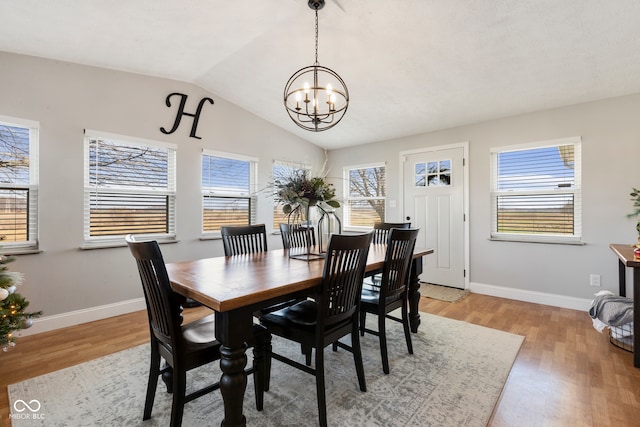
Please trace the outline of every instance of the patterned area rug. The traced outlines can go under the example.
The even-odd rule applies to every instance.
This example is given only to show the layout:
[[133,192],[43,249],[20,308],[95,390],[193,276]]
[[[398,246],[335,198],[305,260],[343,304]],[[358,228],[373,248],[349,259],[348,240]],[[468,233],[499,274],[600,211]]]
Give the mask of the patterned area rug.
[[[365,370],[368,392],[359,392],[352,356],[344,350],[334,352],[328,347],[325,356],[328,421],[331,426],[486,426],[522,343],[524,337],[437,316],[421,313],[421,326],[418,334],[412,334],[415,355],[407,354],[401,326],[396,323],[388,327],[391,373],[385,376],[382,372],[377,338],[368,334],[362,340]],[[166,426],[169,422],[171,399],[160,382],[151,420],[142,423],[142,416],[148,365],[148,346],[142,345],[98,359],[8,386],[12,426]],[[274,359],[272,369],[271,390],[265,394],[264,412],[256,412],[252,378],[247,387],[244,408],[248,426],[290,426],[317,425],[317,405],[314,379],[309,374],[287,367]],[[220,425],[223,415],[221,395],[218,391],[186,404],[183,426]],[[200,382],[220,375],[216,363],[191,372],[188,381]],[[278,351],[303,360],[298,346],[274,338],[274,346]]]
[[469,293],[469,291],[450,287],[432,284],[421,282],[419,291],[420,291],[421,296],[448,302],[458,302],[465,298]]

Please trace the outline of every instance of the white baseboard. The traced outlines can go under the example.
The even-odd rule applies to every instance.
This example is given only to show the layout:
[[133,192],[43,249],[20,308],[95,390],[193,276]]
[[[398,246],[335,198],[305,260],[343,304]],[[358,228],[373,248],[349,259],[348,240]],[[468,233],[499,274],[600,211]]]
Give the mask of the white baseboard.
[[472,293],[476,293],[527,302],[577,310],[587,312],[591,305],[591,299],[586,299],[534,291],[503,287],[479,283],[471,282],[469,288]]
[[99,320],[140,310],[146,310],[144,298],[139,298],[131,300],[84,309],[70,312],[33,319],[33,327],[18,331],[17,336],[26,336],[49,331],[93,321]]
[[[144,298],[140,298],[131,300],[64,313],[35,319],[31,328],[18,331],[17,336],[26,336],[67,327],[146,309]],[[588,311],[592,300],[566,296],[492,285],[471,282],[469,288],[471,292],[481,294],[516,300],[584,311]]]

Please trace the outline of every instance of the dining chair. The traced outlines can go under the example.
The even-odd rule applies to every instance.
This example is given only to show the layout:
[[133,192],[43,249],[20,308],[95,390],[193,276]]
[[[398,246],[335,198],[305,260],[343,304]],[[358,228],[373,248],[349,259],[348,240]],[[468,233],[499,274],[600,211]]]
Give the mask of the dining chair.
[[411,228],[411,223],[409,222],[394,223],[388,222],[375,222],[373,229],[374,234],[372,243],[377,244],[385,244],[387,240],[387,237],[391,229],[395,228],[406,229]]
[[[221,234],[223,241],[225,256],[239,255],[264,252],[268,251],[267,247],[266,226],[263,224],[240,226],[221,226]],[[292,299],[274,305],[269,307],[264,307],[254,313],[255,317],[260,317],[265,313],[276,310],[290,304],[300,301],[300,299]]]
[[[413,354],[408,313],[408,290],[411,262],[419,229],[403,229],[393,228],[388,235],[384,264],[382,270],[380,287],[378,292],[363,291],[361,298],[360,313],[360,332],[362,336],[366,332],[378,336],[384,374],[389,374],[389,366],[386,335],[386,318],[402,323],[408,351],[409,354]],[[378,318],[378,331],[366,328],[366,313],[376,314]],[[399,318],[388,313],[401,307],[401,317]]]
[[[409,229],[412,223],[408,222],[396,223],[386,222],[375,222],[373,229],[373,236],[372,243],[377,244],[385,244],[389,233],[392,228]],[[378,293],[381,279],[380,276],[381,270],[376,270],[367,277],[364,282],[364,289],[369,290]]]
[[265,224],[257,224],[253,225],[233,226],[221,226],[221,234],[223,242],[225,256],[237,255],[264,252],[268,251],[267,242],[266,228]]
[[302,224],[295,224],[279,223],[279,227],[282,239],[283,247],[284,249],[297,248],[304,248],[310,246],[315,246],[316,242],[314,228],[301,225]]
[[[167,384],[167,392],[173,393],[170,426],[181,426],[185,404],[219,388],[219,383],[215,383],[186,394],[186,383],[187,371],[220,359],[220,344],[215,338],[214,314],[210,315],[183,325],[182,308],[185,298],[172,290],[161,251],[156,241],[136,241],[133,236],[129,235],[125,239],[131,252],[136,261],[144,293],[150,329],[150,364],[143,420],[150,419],[159,377]],[[246,374],[254,373],[254,381],[257,410],[262,411],[266,372],[266,347],[270,338],[265,328],[259,325],[254,325],[253,341],[246,344],[253,347],[254,358],[253,367],[246,370]],[[165,366],[161,368],[161,357],[165,362]]]
[[[274,359],[315,376],[316,382],[318,409],[320,425],[327,426],[327,420],[324,369],[324,347],[334,343],[341,348],[348,350],[353,354],[360,391],[366,392],[366,385],[358,330],[359,304],[367,257],[370,245],[372,233],[357,235],[331,235],[323,270],[322,283],[316,290],[312,299],[306,300],[280,310],[262,316],[259,322],[267,328],[269,333],[298,343],[310,352],[315,348],[315,363],[313,367],[273,352],[271,346],[267,350],[267,360]],[[337,340],[347,335],[351,335],[351,346]],[[266,371],[266,383],[269,384],[269,371]]]

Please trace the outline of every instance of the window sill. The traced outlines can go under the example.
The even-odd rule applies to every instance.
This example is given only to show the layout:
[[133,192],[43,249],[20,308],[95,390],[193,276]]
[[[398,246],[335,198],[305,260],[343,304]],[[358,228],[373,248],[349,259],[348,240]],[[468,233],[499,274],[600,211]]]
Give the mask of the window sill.
[[21,255],[25,255],[38,254],[43,252],[43,251],[37,248],[3,248],[1,252],[4,255],[16,256]]
[[518,237],[514,236],[509,238],[503,237],[490,237],[489,240],[492,241],[504,242],[525,243],[548,244],[570,245],[577,246],[582,246],[587,244],[580,240],[571,239],[547,238],[530,238]]
[[[109,248],[113,248],[126,247],[127,244],[124,238],[116,240],[100,241],[96,241],[86,242],[79,248],[82,250],[105,249]],[[146,237],[140,236],[136,238],[141,241],[150,240],[154,240],[158,242],[158,244],[165,244],[178,243],[178,240],[174,238],[160,238]]]

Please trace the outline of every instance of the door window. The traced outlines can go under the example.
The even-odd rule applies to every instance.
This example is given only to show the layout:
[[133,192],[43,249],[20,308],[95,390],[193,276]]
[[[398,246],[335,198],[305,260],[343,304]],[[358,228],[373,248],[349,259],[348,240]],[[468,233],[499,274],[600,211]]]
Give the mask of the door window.
[[415,168],[415,180],[414,180],[416,187],[426,187],[447,186],[451,185],[451,159],[446,159],[444,160],[439,160],[420,163],[416,163]]

